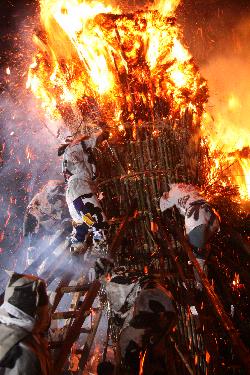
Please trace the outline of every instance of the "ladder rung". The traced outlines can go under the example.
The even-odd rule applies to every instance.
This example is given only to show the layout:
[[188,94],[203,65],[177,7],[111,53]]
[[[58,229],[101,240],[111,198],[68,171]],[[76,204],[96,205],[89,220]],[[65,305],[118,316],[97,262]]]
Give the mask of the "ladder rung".
[[61,293],[70,293],[75,292],[88,291],[90,287],[91,284],[82,284],[84,285],[69,286],[61,287],[60,290]]
[[80,333],[91,333],[92,331],[92,329],[85,328],[81,328]]
[[66,319],[71,318],[76,316],[77,312],[77,310],[75,311],[68,311],[60,312],[56,312],[52,314],[52,318],[53,320],[62,319]]

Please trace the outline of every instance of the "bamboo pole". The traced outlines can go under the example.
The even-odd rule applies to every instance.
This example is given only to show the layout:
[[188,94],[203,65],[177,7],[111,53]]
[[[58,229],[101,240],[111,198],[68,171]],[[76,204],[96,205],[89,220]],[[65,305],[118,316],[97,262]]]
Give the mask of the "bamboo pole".
[[185,358],[185,357],[179,348],[179,347],[171,335],[170,338],[170,339],[173,344],[175,349],[182,361],[188,371],[190,375],[194,375],[195,374],[191,368],[189,364]]
[[77,316],[78,311],[76,310],[72,311],[70,311],[56,312],[52,314],[52,319],[55,320],[65,319],[74,318]]
[[63,295],[62,288],[68,286],[71,280],[72,276],[72,274],[66,272],[63,276],[58,285],[54,295],[53,302],[50,298],[50,302],[52,306],[52,313],[55,312],[56,309],[59,304],[61,299]]
[[204,272],[201,268],[194,255],[190,247],[179,228],[168,223],[169,228],[171,228],[171,231],[177,235],[179,241],[181,242],[182,246],[189,258],[197,272],[202,283],[206,294],[213,308],[214,312],[219,319],[223,328],[228,335],[231,341],[234,350],[242,364],[246,372],[246,374],[250,374],[250,354],[244,343],[242,341],[237,330],[235,328],[231,320],[226,313],[222,304],[220,300],[214,291],[207,278]]

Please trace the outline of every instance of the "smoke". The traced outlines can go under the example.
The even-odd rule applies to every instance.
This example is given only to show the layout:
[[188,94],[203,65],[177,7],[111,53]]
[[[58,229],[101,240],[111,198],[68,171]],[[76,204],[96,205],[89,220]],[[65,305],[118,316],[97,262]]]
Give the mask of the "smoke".
[[210,97],[207,106],[207,113],[203,122],[205,134],[216,151],[220,151],[220,168],[225,169],[224,178],[229,182],[239,186],[239,190],[242,198],[250,199],[250,161],[245,151],[249,145],[250,127],[248,117],[250,102],[249,90],[250,72],[249,68],[250,64],[249,42],[250,26],[250,10],[249,3],[244,0],[236,2],[210,2],[206,3],[198,1],[194,3],[188,2],[178,9],[177,18],[184,30],[184,39],[205,79],[207,79]]
[[210,94],[208,109],[212,117],[212,121],[206,131],[212,138],[219,148],[223,147],[223,151],[230,152],[249,146],[250,130],[250,122],[249,118],[250,108],[250,94],[249,90],[250,78],[250,54],[249,50],[250,24],[250,17],[236,26],[231,32],[232,37],[231,44],[226,44],[220,43],[220,52],[205,65],[201,69],[208,82]]
[[34,104],[28,101],[23,102],[24,107],[18,107],[14,101],[7,95],[2,94],[0,99],[1,119],[2,128],[1,131],[1,144],[5,144],[2,156],[3,162],[1,167],[0,192],[1,208],[0,215],[1,249],[1,267],[13,269],[17,261],[21,261],[24,265],[23,253],[21,248],[22,234],[23,218],[25,210],[31,198],[35,195],[42,185],[50,179],[60,179],[60,163],[56,154],[56,141],[51,135],[46,128],[42,126],[41,122],[32,109]]
[[[0,199],[1,203],[0,218],[0,269],[14,269],[18,263],[19,272],[25,268],[26,246],[22,239],[23,216],[30,199],[35,195],[42,185],[50,179],[63,179],[60,175],[60,161],[57,155],[57,147],[60,141],[56,137],[57,128],[54,123],[44,118],[42,113],[34,99],[25,88],[26,74],[32,52],[32,35],[36,22],[36,16],[31,17],[22,11],[18,15],[14,13],[15,18],[23,20],[13,25],[13,30],[1,30],[3,35],[2,54],[3,58],[0,62],[0,75],[1,79],[0,92],[0,151],[1,156],[0,173]],[[5,272],[1,272],[0,279],[6,280]]]

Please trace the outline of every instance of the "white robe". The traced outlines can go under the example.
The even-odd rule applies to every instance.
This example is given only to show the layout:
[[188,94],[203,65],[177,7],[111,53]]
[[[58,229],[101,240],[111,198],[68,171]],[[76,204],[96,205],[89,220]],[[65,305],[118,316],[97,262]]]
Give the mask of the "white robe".
[[[66,196],[66,200],[69,210],[71,216],[74,221],[78,224],[82,224],[82,218],[77,211],[74,206],[73,202],[78,198],[83,195],[92,193],[94,195],[86,200],[92,203],[96,206],[100,208],[100,204],[97,198],[96,193],[96,185],[94,181],[95,177],[96,169],[95,164],[89,161],[89,155],[84,149],[81,142],[75,144],[69,145],[66,149],[63,158],[63,163],[67,160],[67,166],[72,175],[67,182]],[[96,145],[97,138],[102,132],[98,132],[93,134],[87,139],[83,141],[86,150],[90,148],[93,149]],[[66,164],[62,167],[66,168]]]
[[[197,187],[189,184],[179,183],[180,184],[174,183],[176,184],[170,184],[170,188],[168,200],[162,196],[160,200],[160,208],[162,212],[169,208],[173,207],[175,205],[179,211],[185,219],[185,226],[186,234],[190,233],[194,228],[203,224],[209,224],[211,216],[211,212],[207,211],[206,207],[208,204],[201,195]],[[204,205],[201,204],[198,208],[199,209],[198,218],[199,219],[195,220],[194,215],[190,215],[191,211],[194,207],[192,204],[196,202],[202,200],[204,201]],[[217,230],[219,230],[219,220],[217,220]],[[217,213],[214,212],[217,216],[218,217]]]

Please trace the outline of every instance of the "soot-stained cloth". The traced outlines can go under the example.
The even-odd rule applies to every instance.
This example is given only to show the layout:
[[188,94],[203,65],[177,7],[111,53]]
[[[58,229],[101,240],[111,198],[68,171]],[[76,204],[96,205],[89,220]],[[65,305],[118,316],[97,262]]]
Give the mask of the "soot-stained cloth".
[[96,168],[94,160],[92,154],[92,150],[96,147],[98,139],[103,132],[98,132],[91,135],[91,136],[84,139],[75,140],[68,145],[65,149],[63,155],[63,159],[62,166],[64,174],[68,174],[69,177],[67,181],[66,200],[69,206],[74,200],[83,195],[89,193],[95,193],[95,185],[94,181],[96,177]]
[[53,233],[60,228],[62,220],[69,216],[65,196],[65,185],[63,181],[55,180],[49,180],[42,188],[32,199],[27,207],[25,214],[23,231],[25,236],[36,233],[37,234],[42,228],[47,235]]
[[185,229],[187,235],[195,228],[201,225],[207,225],[213,228],[213,232],[219,231],[219,216],[206,200],[202,196],[198,188],[190,184],[180,183],[176,183],[174,184],[170,184],[170,190],[168,194],[168,198],[166,200],[163,195],[160,200],[160,208],[162,212],[163,212],[169,208],[176,206],[180,213],[185,219]]
[[115,315],[119,317],[122,322],[119,342],[119,346],[122,359],[127,356],[132,348],[137,347],[140,351],[147,342],[146,336],[148,332],[155,333],[159,328],[161,324],[163,315],[167,326],[171,324],[175,319],[176,314],[172,299],[171,293],[163,286],[150,278],[141,278],[132,281],[129,277],[119,274],[113,274],[106,286],[107,294],[111,309]]
[[47,346],[47,342],[45,335],[50,323],[50,318],[47,293],[44,281],[31,275],[24,275],[13,273],[6,288],[4,302],[0,309],[0,375],[52,375],[51,366],[51,361]]

